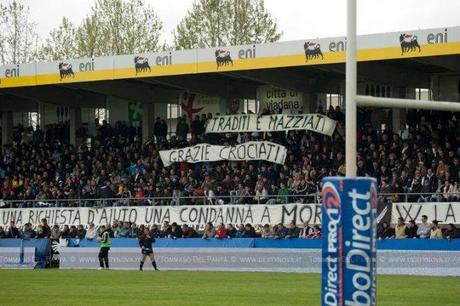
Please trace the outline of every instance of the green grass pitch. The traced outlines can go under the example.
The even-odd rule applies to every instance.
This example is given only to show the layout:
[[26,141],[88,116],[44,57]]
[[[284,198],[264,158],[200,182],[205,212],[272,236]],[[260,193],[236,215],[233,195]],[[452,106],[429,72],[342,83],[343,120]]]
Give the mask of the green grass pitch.
[[[233,272],[151,271],[149,266],[144,272],[131,271],[37,270],[0,270],[0,305],[169,305],[320,305],[320,274],[314,274]],[[460,277],[378,276],[378,305],[444,305],[460,305]]]

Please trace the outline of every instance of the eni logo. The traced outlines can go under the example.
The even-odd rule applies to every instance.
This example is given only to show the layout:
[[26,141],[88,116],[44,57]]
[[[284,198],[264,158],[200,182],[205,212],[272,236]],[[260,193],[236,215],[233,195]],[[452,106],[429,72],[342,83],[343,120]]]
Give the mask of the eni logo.
[[136,74],[144,72],[151,72],[151,69],[147,57],[137,56],[135,56],[134,59],[135,68]]
[[415,35],[407,33],[402,33],[399,38],[401,47],[401,55],[408,52],[413,52],[417,50],[418,48],[418,52],[422,51],[418,42],[418,38],[417,35]]
[[308,60],[317,59],[320,57],[323,59],[323,55],[321,49],[320,44],[312,41],[306,41],[304,45],[305,56],[306,58],[306,62],[308,62]]
[[72,64],[67,62],[60,62],[58,66],[60,75],[60,80],[62,81],[63,79],[70,78],[70,77],[75,78],[75,73],[74,73],[72,68]]
[[218,69],[223,66],[228,66],[230,63],[232,67],[233,65],[233,61],[231,58],[230,51],[223,49],[217,49],[215,52],[215,56],[216,60],[217,68]]

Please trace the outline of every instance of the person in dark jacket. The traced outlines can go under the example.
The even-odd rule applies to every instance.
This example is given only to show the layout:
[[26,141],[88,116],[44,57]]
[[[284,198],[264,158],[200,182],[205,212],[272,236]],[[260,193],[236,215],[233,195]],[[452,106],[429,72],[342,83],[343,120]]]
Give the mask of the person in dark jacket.
[[175,239],[183,237],[182,236],[182,230],[180,226],[175,222],[174,221],[171,225],[171,231],[167,238],[170,238]]
[[187,124],[185,116],[181,116],[183,117],[178,118],[178,122],[176,128],[176,135],[180,141],[181,140],[187,139],[187,135],[189,131],[189,125]]
[[251,224],[247,223],[245,226],[245,233],[243,237],[246,238],[252,238],[256,237],[255,229],[253,228]]
[[188,224],[183,224],[182,227],[182,238],[193,238],[198,237],[198,235],[196,231],[192,228],[187,225]]
[[80,239],[84,239],[86,235],[86,231],[83,226],[82,224],[79,224],[77,228],[76,238]]
[[42,218],[44,219],[41,219],[41,223],[43,230],[43,235],[45,238],[49,238],[51,234],[51,230],[50,226],[49,226],[46,218]]
[[195,118],[191,123],[191,129],[192,135],[195,138],[200,135],[201,135],[202,131],[203,130],[204,130],[202,123],[200,120],[199,116],[195,116]]
[[418,228],[418,227],[415,222],[415,220],[410,220],[406,227],[406,232],[407,238],[418,238],[417,232]]
[[154,134],[157,143],[161,141],[162,133],[162,125],[161,118],[159,117],[157,117],[154,123]]
[[234,237],[237,238],[241,238],[245,237],[246,233],[245,226],[242,224],[240,224],[237,231],[236,232]]
[[64,239],[68,239],[71,238],[70,233],[70,229],[68,225],[64,225],[63,230],[62,230],[60,238]]
[[236,234],[237,230],[236,229],[232,224],[228,224],[227,227],[227,234],[228,238],[234,238]]
[[392,237],[393,235],[392,229],[389,226],[387,222],[382,222],[379,226],[377,232],[377,237],[380,239],[384,239]]
[[141,248],[140,270],[141,271],[143,271],[143,267],[145,260],[147,256],[149,257],[152,263],[153,268],[157,271],[159,270],[157,267],[153,251],[153,245],[156,239],[151,236],[150,237],[149,229],[145,228],[143,233],[139,238],[139,245]]
[[69,234],[69,238],[77,238],[77,229],[75,225],[73,225],[70,227]]
[[31,223],[26,223],[24,226],[24,228],[22,234],[22,239],[31,239],[36,237],[36,233],[35,232],[32,228],[32,227]]
[[458,230],[455,226],[455,225],[451,223],[449,224],[448,224],[447,228],[443,234],[444,239],[450,240],[452,239],[456,239],[460,238],[460,234]]
[[15,224],[15,221],[11,220],[13,221],[10,221],[10,226],[7,233],[6,238],[20,238],[21,236],[19,231]]
[[[150,232],[150,236],[152,236],[154,238],[158,238],[163,237],[163,234],[157,225],[155,225],[155,224],[151,226]],[[143,230],[142,232],[139,232],[139,235],[141,235],[143,234]]]
[[275,232],[274,238],[277,239],[285,238],[287,234],[287,230],[284,224],[280,223],[278,226],[276,231]]
[[5,238],[6,238],[6,234],[3,228],[0,226],[0,239]]
[[109,198],[113,198],[114,196],[111,186],[111,184],[109,180],[107,180],[104,185],[99,188],[98,193],[99,197],[105,199]]
[[299,232],[300,232],[296,225],[294,221],[292,221],[289,226],[286,233],[285,239],[298,238],[299,236]]

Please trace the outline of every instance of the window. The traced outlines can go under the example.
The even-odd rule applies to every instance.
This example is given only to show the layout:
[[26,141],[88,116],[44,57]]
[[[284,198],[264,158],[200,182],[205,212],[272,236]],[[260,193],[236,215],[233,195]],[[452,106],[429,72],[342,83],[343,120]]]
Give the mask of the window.
[[431,93],[430,89],[426,88],[416,88],[416,95],[415,99],[418,100],[431,100]]
[[328,107],[332,105],[335,109],[336,106],[338,106],[342,107],[343,99],[342,95],[338,94],[326,94],[327,105]]
[[32,126],[35,130],[40,123],[40,116],[39,112],[28,112],[27,115],[26,122],[26,126]]
[[99,124],[102,124],[103,120],[109,121],[109,109],[103,108],[96,108],[95,111],[95,117],[98,121]]
[[167,119],[175,119],[181,116],[182,114],[182,109],[180,105],[178,104],[167,104]]
[[245,99],[243,103],[244,103],[244,112],[247,113],[251,112],[254,113],[258,113],[259,109],[259,101],[253,100]]

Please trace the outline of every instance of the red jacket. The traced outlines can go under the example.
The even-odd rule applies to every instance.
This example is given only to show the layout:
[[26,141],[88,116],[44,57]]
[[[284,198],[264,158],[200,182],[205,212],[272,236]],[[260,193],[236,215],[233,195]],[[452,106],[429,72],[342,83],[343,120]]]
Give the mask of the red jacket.
[[218,228],[218,231],[217,229],[215,237],[218,238],[226,238],[227,236],[227,229],[224,227],[220,228]]

